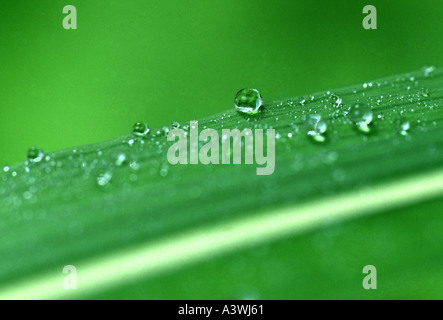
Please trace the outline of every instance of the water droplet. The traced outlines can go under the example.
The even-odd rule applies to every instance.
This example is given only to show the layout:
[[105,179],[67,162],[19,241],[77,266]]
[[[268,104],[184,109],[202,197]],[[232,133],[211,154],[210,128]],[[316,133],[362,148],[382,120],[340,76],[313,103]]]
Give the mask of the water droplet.
[[112,177],[112,174],[110,172],[106,172],[101,174],[97,177],[97,184],[100,186],[104,186],[108,185],[111,181]]
[[431,66],[423,68],[424,75],[425,77],[429,77],[435,70],[435,67],[434,66]]
[[144,137],[148,134],[150,130],[147,124],[142,122],[138,122],[134,124],[132,130],[132,134],[133,134],[140,137]]
[[351,122],[358,126],[358,130],[359,129],[364,132],[369,132],[370,130],[371,129],[367,126],[372,122],[373,116],[373,114],[371,109],[368,105],[360,103],[354,105],[350,107],[348,115]]
[[342,98],[335,94],[332,94],[330,97],[331,100],[334,106],[337,108],[341,105],[342,101]]
[[164,135],[168,135],[169,131],[170,131],[169,127],[165,126],[164,127],[163,125],[162,130],[164,134]]
[[160,174],[162,177],[166,177],[168,173],[169,169],[170,168],[166,165],[163,165],[160,170]]
[[307,132],[307,135],[311,137],[314,141],[321,142],[325,141],[324,133],[325,133],[327,129],[327,125],[325,121],[323,121],[321,116],[318,114],[310,114],[307,118],[304,124]]
[[250,88],[246,88],[239,91],[236,95],[234,100],[235,108],[239,111],[244,113],[253,114],[257,113],[262,104],[262,98],[258,90]]
[[132,161],[129,165],[132,170],[137,171],[140,169],[140,165],[135,161]]
[[27,152],[27,158],[30,162],[37,163],[43,160],[44,156],[45,156],[43,150],[39,148],[34,146],[34,147],[29,148]]
[[30,200],[32,197],[32,193],[29,191],[25,191],[23,195],[23,198],[26,200]]
[[408,120],[402,116],[400,116],[396,119],[395,120],[395,125],[398,129],[398,131],[401,135],[406,136],[408,135],[410,128],[410,124],[409,120]]
[[409,121],[405,120],[406,121],[402,121],[400,125],[400,134],[404,136],[405,136],[408,134],[410,127],[410,125]]
[[429,97],[429,90],[424,88],[423,88],[419,91],[419,95],[423,97]]
[[123,153],[122,153],[118,155],[117,158],[116,163],[115,161],[116,166],[122,166],[126,160],[126,155]]
[[3,172],[7,173],[8,171],[9,173],[10,167],[8,166],[4,166],[3,168]]
[[180,127],[180,123],[176,121],[175,121],[173,122],[172,123],[170,127],[171,127],[171,129],[181,128]]

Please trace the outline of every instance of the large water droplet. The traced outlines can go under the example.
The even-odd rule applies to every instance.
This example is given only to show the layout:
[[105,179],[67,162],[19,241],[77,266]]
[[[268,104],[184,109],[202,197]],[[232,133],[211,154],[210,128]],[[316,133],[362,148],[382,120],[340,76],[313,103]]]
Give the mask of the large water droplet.
[[308,136],[312,137],[313,141],[321,142],[325,141],[324,133],[325,133],[327,129],[327,125],[325,121],[323,121],[321,116],[318,114],[310,114],[306,119],[304,124]]
[[29,148],[27,152],[27,160],[33,163],[37,163],[43,160],[44,156],[45,156],[43,150],[39,148],[34,146],[34,147]]
[[142,122],[138,122],[133,125],[132,132],[133,134],[140,137],[144,137],[148,134],[150,130],[147,124]]
[[359,129],[364,132],[369,132],[370,130],[371,129],[367,126],[372,122],[373,116],[373,114],[371,109],[368,105],[360,103],[354,105],[350,107],[348,115],[351,122],[357,125],[358,129]]
[[234,100],[235,108],[241,112],[251,114],[257,113],[262,104],[262,97],[257,89],[250,88],[246,88],[239,91],[236,95]]

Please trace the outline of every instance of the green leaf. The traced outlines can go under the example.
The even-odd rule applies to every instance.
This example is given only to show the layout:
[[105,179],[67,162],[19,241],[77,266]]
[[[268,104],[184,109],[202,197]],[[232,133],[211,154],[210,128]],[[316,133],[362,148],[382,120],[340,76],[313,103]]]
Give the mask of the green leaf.
[[[427,69],[377,80],[354,86],[292,98],[265,102],[258,114],[248,116],[233,109],[198,121],[199,130],[210,128],[218,130],[220,137],[223,129],[276,129],[275,172],[267,176],[256,175],[257,165],[190,165],[170,165],[166,156],[170,145],[162,128],[152,129],[146,138],[129,135],[107,142],[48,154],[42,161],[21,163],[6,169],[0,178],[0,298],[242,298],[388,298],[410,297],[431,298],[441,297],[443,281],[438,269],[443,259],[442,219],[439,210],[443,188],[442,152],[443,138],[443,69]],[[355,104],[365,104],[371,107],[373,119],[366,131],[349,120]],[[306,120],[313,114],[319,114],[328,126],[322,143],[307,134]],[[362,288],[362,269],[366,265],[377,266],[380,289],[367,291]],[[77,268],[78,290],[63,289],[63,267],[71,264]],[[189,131],[189,123],[180,125]],[[398,268],[405,271],[402,279]]]

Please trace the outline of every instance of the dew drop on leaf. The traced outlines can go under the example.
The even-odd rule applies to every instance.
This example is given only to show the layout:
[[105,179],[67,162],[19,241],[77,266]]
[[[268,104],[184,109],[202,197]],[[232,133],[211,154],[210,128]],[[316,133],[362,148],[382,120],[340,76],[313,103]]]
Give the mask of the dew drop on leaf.
[[133,134],[140,137],[146,137],[150,130],[147,124],[142,122],[138,122],[134,124],[132,130],[132,134]]
[[409,120],[408,120],[403,117],[399,117],[395,122],[396,125],[398,129],[398,131],[401,135],[406,136],[408,135],[410,128],[410,124]]
[[101,174],[97,177],[97,184],[100,186],[104,186],[108,185],[111,181],[112,177],[112,173],[110,172],[106,172]]
[[121,166],[125,163],[126,159],[126,154],[122,153],[121,153],[117,156],[116,163],[115,161],[116,166]]
[[342,98],[335,94],[331,94],[330,98],[332,103],[334,107],[338,108],[341,104],[342,102]]
[[137,171],[140,169],[140,166],[137,161],[132,161],[129,165],[132,170]]
[[370,130],[371,129],[367,126],[372,122],[373,116],[373,114],[371,109],[368,105],[360,103],[358,103],[350,107],[348,115],[351,122],[357,126],[359,130],[363,131],[364,132],[369,132]]
[[249,88],[245,88],[237,92],[234,100],[234,104],[236,109],[241,112],[249,114],[253,114],[257,113],[262,104],[262,99],[261,95],[257,89]]
[[170,130],[170,128],[166,126],[163,126],[162,129],[162,133],[163,131],[164,135],[168,135],[168,134]]
[[319,114],[310,114],[306,119],[304,124],[307,135],[311,137],[314,141],[320,142],[324,142],[326,140],[325,139],[324,135],[327,129],[327,125],[326,123]]
[[419,95],[423,97],[429,97],[429,90],[424,88],[423,88],[419,91]]
[[431,66],[423,68],[424,76],[426,77],[430,77],[428,76],[432,75],[435,70],[435,67],[434,66]]
[[176,121],[175,121],[173,122],[172,123],[170,127],[171,127],[171,129],[181,128],[180,127],[180,123]]
[[170,168],[166,165],[163,165],[160,170],[160,175],[163,177],[167,176],[169,169]]
[[400,126],[400,134],[404,136],[406,136],[408,133],[410,128],[410,124],[409,121],[407,121],[403,122]]
[[42,161],[45,155],[44,154],[43,150],[39,148],[34,146],[34,147],[29,148],[27,152],[27,160],[33,163],[37,163]]

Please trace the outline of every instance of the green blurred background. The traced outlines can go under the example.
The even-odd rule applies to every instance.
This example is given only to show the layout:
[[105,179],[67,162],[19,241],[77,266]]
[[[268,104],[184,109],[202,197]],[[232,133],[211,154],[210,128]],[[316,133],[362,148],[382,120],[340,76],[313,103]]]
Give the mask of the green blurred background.
[[[150,1],[142,0],[120,1],[79,0],[71,1],[48,0],[26,1],[3,1],[0,16],[1,39],[0,92],[0,166],[24,160],[27,148],[33,144],[49,151],[106,140],[128,133],[134,121],[145,120],[153,127],[203,117],[233,107],[233,97],[238,89],[248,86],[260,88],[265,100],[298,95],[346,85],[419,68],[425,65],[442,65],[443,4],[436,0],[418,1],[303,0],[293,1],[221,0],[201,1]],[[378,30],[364,30],[362,26],[362,8],[369,3],[377,7]],[[64,30],[62,8],[69,4],[76,6],[78,15],[78,30]]]

